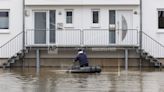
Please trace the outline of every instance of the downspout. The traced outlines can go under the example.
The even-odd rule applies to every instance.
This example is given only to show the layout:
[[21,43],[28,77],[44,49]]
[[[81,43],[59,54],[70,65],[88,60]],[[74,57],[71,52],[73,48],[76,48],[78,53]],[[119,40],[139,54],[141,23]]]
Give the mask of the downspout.
[[25,52],[25,0],[23,0],[22,4],[23,6],[22,14],[23,18],[22,16],[23,20],[22,21],[23,23],[22,28],[23,26],[22,30],[23,28],[23,39],[22,37],[23,45],[22,43],[23,47],[22,50],[23,48],[22,52],[23,56],[22,61],[22,68],[24,68],[24,64]]
[[23,12],[22,17],[23,15],[23,22],[22,20],[23,24],[22,27],[23,25],[23,52],[25,48],[25,0],[23,0],[23,5],[22,3],[23,7]]
[[140,42],[139,46],[140,44],[139,50],[140,48],[140,70],[142,66],[142,59],[141,55],[143,47],[142,49],[142,30],[143,32],[142,23],[142,16],[143,18],[142,13],[142,0],[140,0],[140,25],[139,38],[139,44]]
[[140,0],[140,38],[139,36],[140,40],[140,49],[142,49],[142,0]]

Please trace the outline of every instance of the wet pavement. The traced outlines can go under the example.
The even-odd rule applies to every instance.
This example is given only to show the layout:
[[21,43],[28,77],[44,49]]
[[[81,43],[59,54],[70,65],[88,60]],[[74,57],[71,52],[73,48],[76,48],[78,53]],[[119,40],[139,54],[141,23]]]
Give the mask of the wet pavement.
[[76,74],[66,73],[65,71],[58,68],[42,68],[41,67],[40,72],[36,72],[35,68],[24,68],[26,69],[19,68],[16,68],[12,69],[8,69],[4,70],[0,69],[0,92],[164,92],[164,71],[162,70],[152,68],[142,69],[142,71],[139,70],[141,69],[136,68],[132,68],[127,71],[123,69],[113,68],[103,68],[103,71],[99,74]]

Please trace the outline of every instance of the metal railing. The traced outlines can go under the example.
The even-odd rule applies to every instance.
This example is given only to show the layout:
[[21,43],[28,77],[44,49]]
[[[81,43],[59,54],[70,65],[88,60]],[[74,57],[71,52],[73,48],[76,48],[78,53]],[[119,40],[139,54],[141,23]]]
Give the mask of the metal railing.
[[144,32],[142,32],[142,49],[147,52],[151,55],[155,57],[155,58],[159,58],[164,57],[164,45],[163,45],[159,42],[153,38],[149,36],[149,35]]
[[9,58],[13,56],[18,52],[23,49],[23,32],[21,32],[19,33],[10,40],[0,47],[0,57],[3,58]]
[[[115,41],[111,43],[110,42],[110,33],[108,29],[84,29],[82,30],[78,29],[74,29],[56,30],[50,30],[46,29],[46,30],[41,29],[41,30],[28,29],[25,34],[26,38],[25,36],[26,42],[25,40],[26,46],[39,45],[39,46],[43,45],[47,46],[49,45],[66,46],[75,46],[73,47],[80,46],[101,46],[118,45],[122,45],[139,46],[139,34],[138,30],[131,29],[127,29],[129,30],[125,32],[124,30],[118,29],[115,32]],[[14,55],[18,52],[23,49],[23,32],[21,32],[18,34],[10,40],[0,47],[0,57],[3,58],[8,58]],[[163,45],[148,35],[146,33],[142,32],[142,49],[143,49],[151,55],[157,58],[163,57],[164,55],[164,45]],[[37,35],[40,38],[36,40],[36,38]],[[40,43],[36,41],[41,39]],[[35,32],[36,32],[40,33],[36,35]]]
[[[114,36],[113,42],[110,42],[110,40],[112,40],[110,33],[108,29],[82,29],[84,30],[76,29],[72,29],[56,30],[52,30],[44,29],[46,30],[40,29],[27,29],[26,32],[26,46],[35,46],[37,45],[42,46],[49,45],[66,46],[101,46],[118,45],[128,45],[139,46],[138,37],[138,30],[132,29],[128,29],[127,31],[119,29],[115,31]],[[49,40],[51,39],[53,35],[49,33],[53,33],[54,35],[54,41],[52,42]],[[38,41],[39,39],[40,41],[40,42]]]
[[[114,33],[113,34],[109,32],[112,32],[107,29],[85,29],[83,30],[84,34],[83,32],[84,36],[83,34],[84,38],[84,45],[127,45],[138,46],[139,44],[139,39],[138,30],[133,29],[129,29],[125,31],[121,29],[117,29],[116,31],[113,31]],[[113,38],[110,36],[114,35]]]
[[79,29],[75,29],[71,30],[73,29],[61,30],[54,30],[56,31],[52,30],[46,29],[45,30],[41,29],[28,29],[27,28],[26,33],[25,37],[26,35],[25,39],[26,38],[25,44],[26,42],[26,46],[38,46],[36,45],[40,46],[55,45],[61,45],[66,46],[70,45],[71,46],[80,45],[81,43],[80,44],[81,30]]

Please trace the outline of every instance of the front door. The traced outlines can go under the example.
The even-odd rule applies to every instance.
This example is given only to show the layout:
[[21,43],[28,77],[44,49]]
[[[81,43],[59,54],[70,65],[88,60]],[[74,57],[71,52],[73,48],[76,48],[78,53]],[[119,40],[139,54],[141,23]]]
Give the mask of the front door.
[[36,40],[34,40],[35,44],[54,44],[56,39],[55,40],[56,30],[56,25],[55,27],[56,23],[56,12],[55,10],[52,10],[48,11],[38,11],[34,12],[34,31],[35,29],[34,35],[35,33],[34,37],[35,35],[34,39]]
[[131,35],[133,31],[132,28],[133,30],[132,24],[133,26],[132,21],[133,17],[132,16],[133,12],[129,10],[130,11],[124,10],[119,10],[121,11],[116,11],[116,40],[117,44],[128,44],[130,40],[131,41],[132,40],[131,37],[133,35]]

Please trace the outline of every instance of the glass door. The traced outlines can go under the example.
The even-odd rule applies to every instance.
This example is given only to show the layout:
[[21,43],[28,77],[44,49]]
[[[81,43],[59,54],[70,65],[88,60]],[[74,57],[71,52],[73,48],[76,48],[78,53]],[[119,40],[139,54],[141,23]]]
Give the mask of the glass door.
[[50,10],[49,13],[49,30],[50,28],[49,35],[50,33],[49,38],[50,44],[56,43],[55,42],[56,38],[55,40],[56,34],[56,11],[54,10]]
[[116,41],[115,42],[116,39],[116,35],[115,37],[116,31],[116,27],[115,29],[116,25],[115,22],[116,18],[115,14],[115,10],[109,10],[109,42],[110,44],[114,44]]
[[46,12],[34,12],[34,40],[35,44],[45,44],[46,42]]
[[35,11],[34,14],[34,40],[35,44],[54,44],[56,39],[55,40],[56,30],[56,12],[55,10],[51,10],[49,11]]

